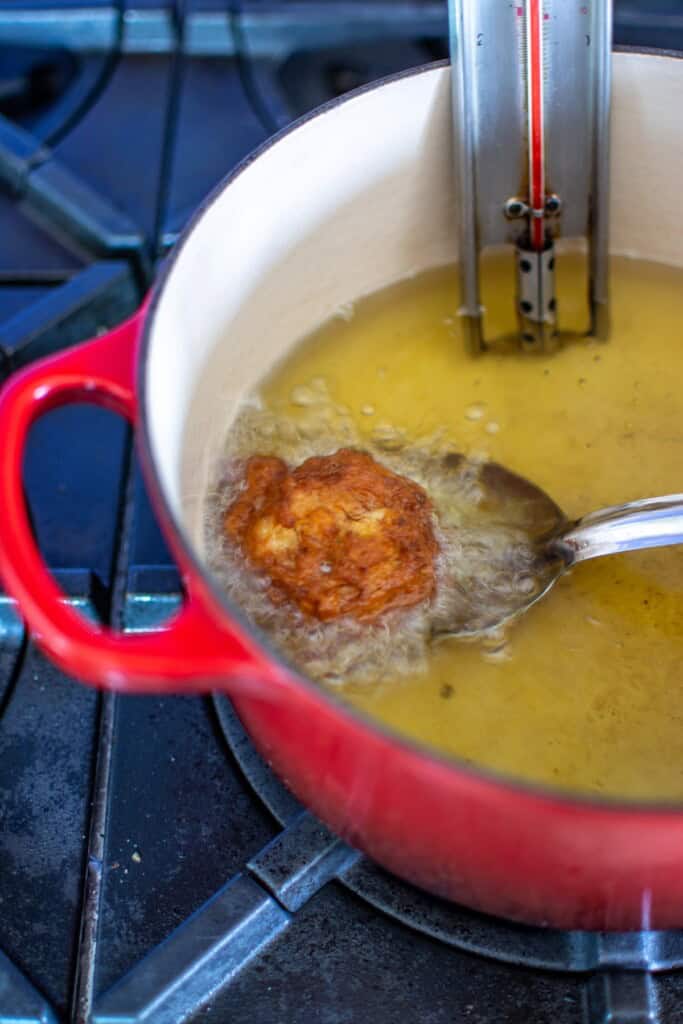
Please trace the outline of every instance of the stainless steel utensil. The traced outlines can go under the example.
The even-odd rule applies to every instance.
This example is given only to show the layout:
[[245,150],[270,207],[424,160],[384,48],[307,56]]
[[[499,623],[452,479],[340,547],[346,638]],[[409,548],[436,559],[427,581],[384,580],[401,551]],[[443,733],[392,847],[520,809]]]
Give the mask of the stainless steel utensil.
[[[683,543],[683,494],[644,499],[596,511],[570,522],[542,488],[496,464],[487,462],[474,467],[461,457],[454,458],[453,503],[438,501],[447,522],[457,523],[463,541],[457,559],[452,566],[455,596],[434,628],[435,636],[476,636],[514,620],[545,596],[558,579],[576,564],[594,558],[641,549]],[[477,485],[468,491],[461,482],[475,475]]]

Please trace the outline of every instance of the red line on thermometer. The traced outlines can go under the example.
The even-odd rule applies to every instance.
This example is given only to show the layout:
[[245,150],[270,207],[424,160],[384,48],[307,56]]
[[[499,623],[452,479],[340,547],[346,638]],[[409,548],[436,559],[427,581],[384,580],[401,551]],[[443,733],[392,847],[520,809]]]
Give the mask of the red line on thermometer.
[[527,44],[528,66],[527,72],[528,92],[529,149],[529,195],[531,210],[531,222],[530,231],[532,248],[542,250],[544,246],[544,222],[543,215],[545,199],[544,160],[543,89],[543,27],[542,0],[527,0]]

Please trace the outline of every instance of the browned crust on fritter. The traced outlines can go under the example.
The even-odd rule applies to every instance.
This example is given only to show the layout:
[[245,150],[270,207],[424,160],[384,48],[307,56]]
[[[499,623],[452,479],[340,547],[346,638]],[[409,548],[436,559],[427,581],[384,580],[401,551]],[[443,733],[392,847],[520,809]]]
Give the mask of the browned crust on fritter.
[[270,577],[270,596],[277,604],[289,599],[306,613],[324,621],[347,615],[368,621],[391,609],[407,608],[432,597],[436,585],[435,560],[438,549],[432,522],[432,505],[420,485],[385,468],[366,453],[344,448],[333,455],[311,457],[292,471],[279,457],[253,456],[246,464],[244,489],[225,513],[224,526],[228,538],[239,546],[252,566]]

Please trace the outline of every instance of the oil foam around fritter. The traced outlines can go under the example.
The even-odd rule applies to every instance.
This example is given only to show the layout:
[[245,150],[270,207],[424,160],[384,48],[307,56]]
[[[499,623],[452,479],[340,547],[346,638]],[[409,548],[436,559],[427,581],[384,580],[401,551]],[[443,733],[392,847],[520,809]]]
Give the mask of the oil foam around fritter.
[[[426,669],[433,636],[466,617],[476,629],[478,612],[495,619],[537,583],[534,574],[535,554],[523,531],[486,520],[481,511],[485,493],[480,474],[481,462],[460,456],[437,434],[409,443],[402,430],[380,423],[369,439],[361,438],[348,411],[332,402],[324,381],[317,379],[292,391],[292,402],[299,408],[296,418],[275,414],[254,397],[242,406],[228,433],[222,455],[217,463],[206,505],[205,537],[208,566],[228,595],[300,671],[321,682],[379,683]],[[245,462],[254,454],[278,456],[294,468],[313,455],[329,455],[343,447],[363,449],[388,468],[419,483],[428,494],[435,509],[433,524],[438,546],[435,597],[412,608],[389,611],[370,624],[349,617],[323,622],[306,615],[290,604],[275,605],[268,596],[269,580],[251,569],[238,548],[228,540],[223,529],[224,513],[243,487]],[[494,648],[500,648],[500,636],[488,637]]]

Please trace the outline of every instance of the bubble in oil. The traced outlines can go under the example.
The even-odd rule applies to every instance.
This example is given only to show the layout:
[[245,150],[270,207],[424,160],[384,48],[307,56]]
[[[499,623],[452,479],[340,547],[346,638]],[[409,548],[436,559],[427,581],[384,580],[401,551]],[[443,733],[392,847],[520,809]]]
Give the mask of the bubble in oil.
[[521,595],[531,596],[538,588],[537,580],[531,576],[520,576],[515,579],[514,586]]
[[469,421],[473,422],[481,420],[484,416],[486,412],[486,405],[482,402],[477,402],[469,405],[465,410],[464,416]]
[[305,407],[313,405],[319,400],[319,396],[315,394],[311,388],[303,385],[294,387],[290,395],[290,400],[292,404],[301,407]]
[[372,437],[375,443],[384,451],[394,451],[398,450],[404,446],[406,442],[405,431],[386,423],[381,423],[372,431]]
[[510,656],[510,647],[508,639],[508,630],[504,627],[499,627],[491,630],[481,638],[480,642],[482,654],[485,660],[493,662],[497,662],[508,660]]
[[502,644],[496,648],[486,649],[482,649],[482,656],[485,661],[495,663],[509,661],[511,656],[508,644]]

